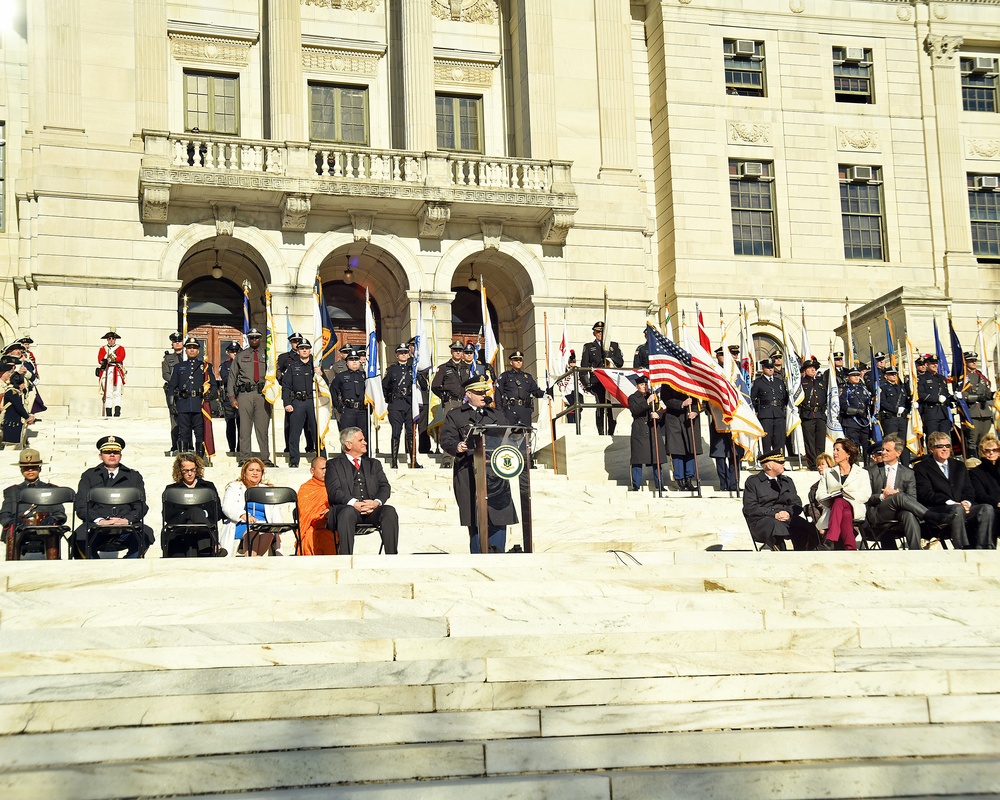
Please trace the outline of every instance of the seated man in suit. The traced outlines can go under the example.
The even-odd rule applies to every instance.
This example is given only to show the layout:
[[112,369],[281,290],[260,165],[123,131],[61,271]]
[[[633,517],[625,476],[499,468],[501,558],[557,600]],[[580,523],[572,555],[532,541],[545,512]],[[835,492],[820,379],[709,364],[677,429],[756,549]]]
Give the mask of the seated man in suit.
[[[121,455],[126,443],[121,437],[105,436],[97,441],[101,464],[86,470],[82,473],[76,495],[75,506],[76,516],[83,522],[74,533],[73,546],[78,557],[96,558],[100,545],[108,550],[127,549],[126,558],[137,558],[143,555],[154,540],[153,529],[141,524],[148,510],[143,478],[139,472],[121,464]],[[124,506],[88,505],[87,499],[90,490],[97,487],[120,488],[137,488],[140,493],[140,501]],[[110,528],[106,535],[96,535],[88,540],[90,526]],[[141,529],[137,535],[130,532],[122,532],[122,527],[140,523]]]
[[760,457],[761,472],[750,476],[745,482],[743,500],[743,513],[754,541],[764,544],[766,550],[786,550],[784,539],[791,538],[795,550],[805,550],[818,544],[818,535],[815,527],[802,516],[803,504],[790,477],[784,474],[784,454],[779,450]]
[[368,452],[364,432],[358,427],[346,427],[340,434],[343,457],[329,459],[326,465],[325,483],[330,506],[328,528],[339,533],[339,555],[353,555],[355,532],[359,522],[379,526],[385,554],[398,554],[398,518],[395,508],[385,505],[390,495],[390,486],[380,462],[374,459],[362,457]]
[[[930,456],[925,458],[914,466],[918,500],[932,510],[953,515],[950,521],[950,534],[953,545],[956,549],[995,549],[992,529],[994,510],[990,505],[974,504],[974,491],[964,463],[960,459],[951,458],[951,439],[949,433],[934,431],[927,435],[927,445]],[[969,530],[975,541],[970,541]]]
[[905,444],[895,434],[885,437],[882,443],[881,460],[867,466],[872,485],[872,494],[868,501],[867,519],[874,533],[880,537],[882,549],[897,549],[894,532],[898,530],[902,531],[908,549],[920,549],[920,521],[924,520],[935,526],[949,525],[954,515],[952,511],[944,513],[931,510],[917,501],[916,479],[913,470],[900,463]]

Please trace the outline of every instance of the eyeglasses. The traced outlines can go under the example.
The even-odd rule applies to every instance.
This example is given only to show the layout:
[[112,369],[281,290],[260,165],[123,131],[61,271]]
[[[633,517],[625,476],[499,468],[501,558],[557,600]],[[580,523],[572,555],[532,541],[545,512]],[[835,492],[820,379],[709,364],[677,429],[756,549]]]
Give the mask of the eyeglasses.
[[40,471],[40,465],[26,465],[21,467],[21,472],[34,471]]
[[182,473],[193,473],[197,472],[197,468],[192,467],[194,468],[181,468],[180,471]]
[[940,444],[932,447],[932,449],[951,449],[952,446],[949,444]]
[[986,453],[1000,453],[1000,448],[983,448],[984,455]]

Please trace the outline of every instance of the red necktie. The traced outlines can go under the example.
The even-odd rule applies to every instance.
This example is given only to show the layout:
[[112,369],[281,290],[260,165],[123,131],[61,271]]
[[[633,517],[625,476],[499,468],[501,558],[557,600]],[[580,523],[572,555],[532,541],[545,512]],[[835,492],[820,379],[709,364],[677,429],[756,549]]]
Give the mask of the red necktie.
[[356,458],[353,459],[354,467],[356,470],[360,470],[360,459]]
[[258,383],[260,379],[259,368],[259,358],[258,351],[254,348],[254,381]]

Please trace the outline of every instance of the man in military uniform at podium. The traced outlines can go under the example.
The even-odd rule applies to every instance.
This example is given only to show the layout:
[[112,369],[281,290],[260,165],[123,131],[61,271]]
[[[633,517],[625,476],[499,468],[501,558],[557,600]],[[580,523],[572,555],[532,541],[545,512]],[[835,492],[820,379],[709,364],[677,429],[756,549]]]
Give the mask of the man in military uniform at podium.
[[[605,325],[604,321],[598,321],[592,328],[595,340],[584,345],[580,365],[581,369],[613,368],[622,369],[625,360],[617,342],[612,341],[606,348],[603,341]],[[586,391],[594,396],[596,403],[605,403],[607,399],[606,390],[592,372],[583,372],[580,377]],[[616,425],[612,408],[596,408],[597,414],[596,422],[599,435],[613,435]]]
[[193,432],[195,450],[200,456],[205,457],[204,444],[204,428],[203,399],[216,395],[218,388],[211,365],[200,359],[200,344],[196,338],[190,336],[184,343],[186,361],[181,361],[173,367],[168,385],[168,394],[172,401],[178,424],[178,433],[177,440],[179,449],[187,451],[190,447]]

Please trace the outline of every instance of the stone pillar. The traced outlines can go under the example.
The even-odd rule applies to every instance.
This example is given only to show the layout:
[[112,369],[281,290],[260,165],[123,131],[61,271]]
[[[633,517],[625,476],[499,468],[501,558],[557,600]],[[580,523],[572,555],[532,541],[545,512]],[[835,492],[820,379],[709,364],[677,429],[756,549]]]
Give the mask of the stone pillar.
[[401,0],[402,12],[402,52],[405,130],[405,147],[410,150],[425,151],[437,149],[432,17],[428,0]]
[[136,69],[135,74],[137,131],[146,129],[168,131],[168,84],[169,56],[163,40],[167,25],[166,0],[144,0],[135,6],[135,49]]
[[82,109],[81,32],[81,0],[47,0],[45,10],[44,47],[39,55],[45,60],[45,74],[46,112],[42,123],[45,128],[83,130]]
[[944,261],[948,294],[961,293],[975,274],[959,276],[954,272],[954,267],[974,267],[978,265],[972,254],[971,233],[968,223],[968,200],[965,167],[958,121],[962,103],[957,72],[959,65],[957,54],[962,42],[962,37],[928,34],[924,43],[930,58],[935,110],[938,175],[942,204],[945,247]]
[[594,0],[597,72],[601,154],[601,178],[608,178],[614,173],[631,173],[636,167],[635,119],[632,80],[630,8],[627,0]]
[[518,155],[529,158],[554,159],[558,157],[555,111],[556,107],[556,87],[553,51],[552,0],[514,0],[510,34],[513,55],[512,76],[516,107],[515,124],[521,149]]
[[271,112],[271,138],[280,141],[290,140],[301,141],[308,138],[305,122],[304,96],[305,88],[303,84],[302,61],[300,0],[267,0],[267,53],[269,69]]

